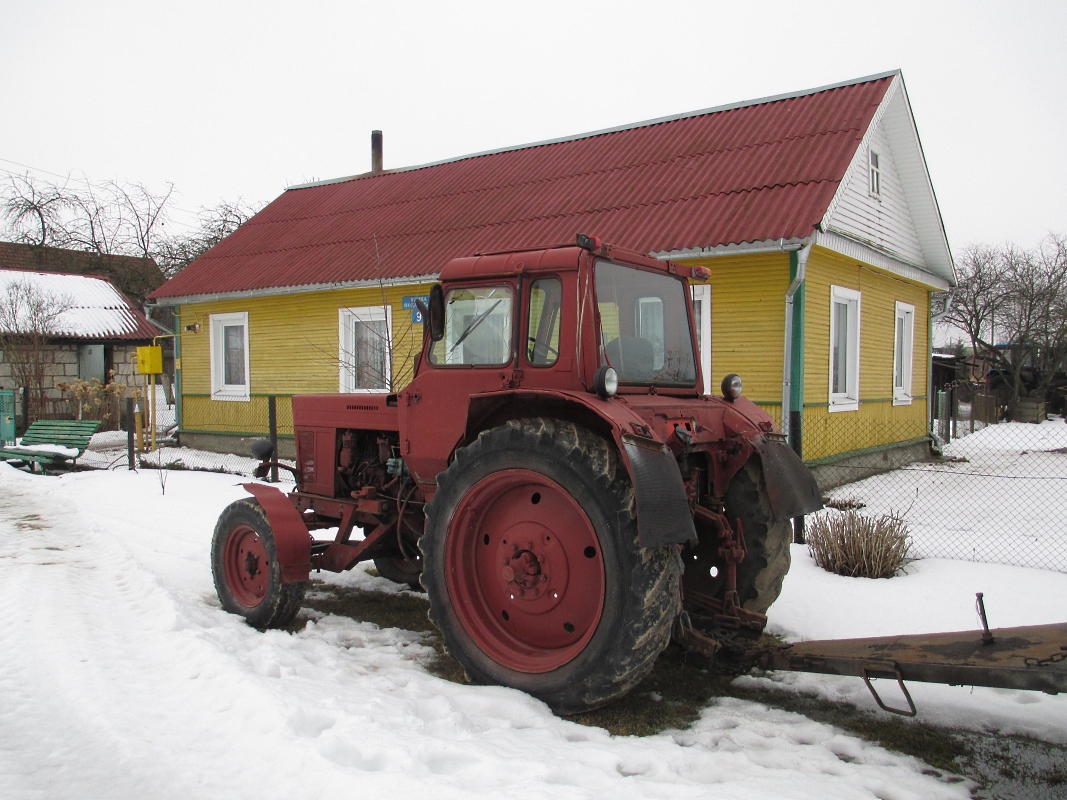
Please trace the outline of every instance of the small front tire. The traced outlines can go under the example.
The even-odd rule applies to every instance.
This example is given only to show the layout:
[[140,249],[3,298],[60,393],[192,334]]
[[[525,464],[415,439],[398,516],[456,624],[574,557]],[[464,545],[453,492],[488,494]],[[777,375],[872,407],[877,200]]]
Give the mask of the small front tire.
[[255,499],[245,498],[228,505],[219,517],[212,540],[212,572],[217,593],[224,610],[242,617],[252,626],[261,629],[284,626],[293,621],[301,606],[307,582],[284,584],[281,580],[281,569],[277,557],[273,532],[265,511]]

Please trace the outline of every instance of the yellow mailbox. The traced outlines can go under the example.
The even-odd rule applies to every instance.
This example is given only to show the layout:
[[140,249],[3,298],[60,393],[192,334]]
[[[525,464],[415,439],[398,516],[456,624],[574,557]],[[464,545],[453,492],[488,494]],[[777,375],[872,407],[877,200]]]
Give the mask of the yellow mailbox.
[[148,375],[162,374],[163,370],[162,348],[159,346],[142,346],[137,348],[137,374]]

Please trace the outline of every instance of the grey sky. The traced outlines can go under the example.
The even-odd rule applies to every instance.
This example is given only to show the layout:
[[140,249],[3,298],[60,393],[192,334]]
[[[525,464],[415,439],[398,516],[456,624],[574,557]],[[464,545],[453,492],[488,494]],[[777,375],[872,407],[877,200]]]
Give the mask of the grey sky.
[[[1,170],[24,172],[23,165],[67,176],[176,184],[179,208],[188,211],[226,199],[272,199],[291,184],[369,170],[369,131],[384,130],[386,167],[404,166],[827,84],[901,67],[953,250],[977,241],[1031,244],[1048,231],[1067,232],[1067,152],[1062,133],[1067,124],[1067,3],[1051,2],[682,2],[451,2],[200,2],[0,0]],[[179,209],[173,223],[189,224],[193,216]]]

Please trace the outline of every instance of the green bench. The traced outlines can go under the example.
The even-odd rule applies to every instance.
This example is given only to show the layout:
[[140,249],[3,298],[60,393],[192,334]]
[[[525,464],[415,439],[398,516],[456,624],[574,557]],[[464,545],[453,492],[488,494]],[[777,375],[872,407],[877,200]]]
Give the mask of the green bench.
[[74,456],[45,449],[20,449],[0,447],[0,461],[22,462],[33,470],[35,464],[39,464],[43,473],[50,467],[72,467],[88,447],[92,436],[100,426],[101,422],[90,420],[38,420],[29,426],[20,443],[21,448],[50,445],[66,447],[78,451]]

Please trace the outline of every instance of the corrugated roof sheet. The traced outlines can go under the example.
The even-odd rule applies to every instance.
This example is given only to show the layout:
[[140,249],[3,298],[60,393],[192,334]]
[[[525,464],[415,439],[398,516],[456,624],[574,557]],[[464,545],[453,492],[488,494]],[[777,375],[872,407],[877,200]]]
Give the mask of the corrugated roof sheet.
[[54,300],[54,307],[63,309],[50,326],[48,333],[53,337],[105,341],[121,340],[142,341],[159,335],[159,331],[113,286],[105,279],[78,275],[34,272],[0,269],[0,324],[8,330],[27,330],[31,324],[25,303],[10,302],[10,287],[17,284],[30,285],[38,297]]
[[374,174],[286,191],[242,227],[152,294],[166,298],[436,274],[450,258],[483,251],[571,242],[580,231],[641,252],[656,252],[807,236],[824,215],[894,75],[890,74],[830,89],[553,142],[468,157],[424,167]]

